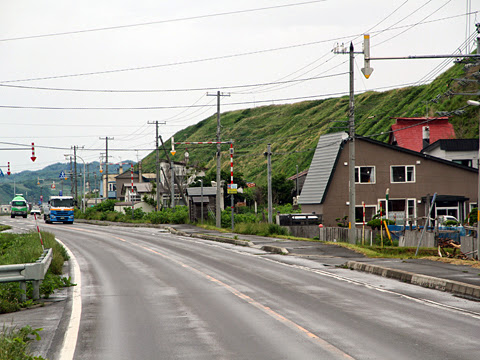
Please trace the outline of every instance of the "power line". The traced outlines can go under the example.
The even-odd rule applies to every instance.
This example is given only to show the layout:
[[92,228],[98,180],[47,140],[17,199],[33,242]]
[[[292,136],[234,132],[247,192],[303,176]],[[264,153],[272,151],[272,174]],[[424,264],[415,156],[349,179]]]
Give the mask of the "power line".
[[295,82],[301,82],[326,78],[348,74],[346,71],[342,73],[306,78],[262,83],[240,85],[222,86],[217,86],[197,88],[160,89],[138,89],[134,90],[130,89],[92,89],[58,88],[47,87],[29,86],[16,85],[0,84],[0,87],[16,88],[34,90],[56,91],[79,92],[120,93],[139,93],[162,92],[181,92],[204,91],[219,89],[231,89],[249,87],[257,87],[269,85],[290,83]]
[[261,11],[305,5],[328,1],[326,0],[314,0],[312,1],[286,4],[267,7],[233,11],[210,14],[186,17],[163,20],[132,24],[114,26],[71,31],[62,32],[27,36],[11,38],[0,39],[0,42],[4,42],[11,41],[50,37],[77,34],[93,32],[104,31],[127,28],[145,26],[168,23],[202,19],[230,15]]
[[[356,34],[335,38],[299,44],[288,45],[281,47],[266,49],[234,54],[198,59],[188,60],[170,63],[145,66],[109,70],[72,74],[68,74],[42,77],[22,79],[8,80],[0,81],[0,83],[4,84],[16,82],[46,80],[64,78],[97,75],[107,74],[140,70],[144,70],[165,67],[175,66],[226,59],[245,56],[260,54],[269,52],[286,50],[301,47],[315,45],[330,42],[339,41],[343,39],[355,38],[364,35],[362,34]],[[411,25],[406,25],[394,28],[390,28],[372,33],[372,37],[376,33],[380,33],[388,30],[389,31],[397,30],[402,28],[428,24],[434,22],[452,19],[460,16],[464,16],[467,14],[461,14],[434,20],[416,23]],[[480,11],[475,11],[470,14],[476,14]]]
[[[156,106],[132,107],[61,107],[39,106],[30,106],[8,105],[0,105],[0,108],[21,109],[52,110],[154,110],[179,109],[213,107],[215,104],[211,105],[190,105]],[[319,99],[325,97],[336,96],[348,94],[348,91],[341,91],[343,92],[330,93],[296,97],[262,100],[238,102],[226,103],[224,104],[225,106],[244,105],[255,103],[270,103],[309,99]],[[369,89],[368,91],[380,90],[385,89],[403,87],[411,85],[415,83],[405,83]],[[357,94],[363,93],[365,91],[359,91]]]

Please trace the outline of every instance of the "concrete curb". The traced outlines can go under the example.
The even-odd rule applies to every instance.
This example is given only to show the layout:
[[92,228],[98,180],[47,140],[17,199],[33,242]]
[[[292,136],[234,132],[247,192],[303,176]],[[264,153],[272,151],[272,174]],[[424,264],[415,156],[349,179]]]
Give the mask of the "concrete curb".
[[207,240],[228,243],[240,246],[252,247],[255,245],[250,242],[250,241],[218,236],[198,233],[199,234],[192,234],[177,230],[173,228],[169,227],[165,228],[172,233],[178,235],[190,237],[195,237]]
[[284,255],[288,255],[289,253],[287,249],[286,248],[269,245],[262,246],[262,250],[273,253]]
[[473,285],[445,279],[438,278],[430,276],[417,274],[401,270],[393,269],[366,263],[353,261],[349,261],[344,264],[344,266],[353,270],[362,271],[382,276],[384,277],[396,279],[404,282],[429,288],[443,291],[466,297],[480,300],[480,286]]
[[[250,241],[246,240],[234,239],[226,237],[217,236],[198,233],[193,234],[180,231],[170,227],[165,228],[172,233],[175,234],[184,236],[201,238],[202,239],[228,243],[240,246],[255,247],[255,245]],[[290,254],[286,248],[269,245],[261,246],[261,250],[268,252],[273,253],[284,255]]]

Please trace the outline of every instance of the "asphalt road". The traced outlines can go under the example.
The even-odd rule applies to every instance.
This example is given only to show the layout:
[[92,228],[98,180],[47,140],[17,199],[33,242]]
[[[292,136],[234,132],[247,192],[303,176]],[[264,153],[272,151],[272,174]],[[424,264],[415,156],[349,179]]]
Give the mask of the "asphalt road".
[[[14,323],[34,321],[33,327],[43,323],[47,333],[38,349],[51,359],[126,359],[471,359],[479,359],[480,305],[451,295],[333,266],[327,262],[271,254],[255,249],[173,235],[159,229],[110,227],[74,223],[70,225],[42,225],[42,229],[53,232],[70,250],[81,274],[75,296],[57,295],[52,304],[43,308],[25,311],[11,319]],[[34,221],[30,219],[0,219],[27,230],[34,228]],[[63,343],[63,333],[75,334],[75,319],[78,315],[78,335]],[[65,346],[73,349],[70,356]],[[75,305],[75,297],[82,305]],[[68,316],[73,308],[73,317]]]

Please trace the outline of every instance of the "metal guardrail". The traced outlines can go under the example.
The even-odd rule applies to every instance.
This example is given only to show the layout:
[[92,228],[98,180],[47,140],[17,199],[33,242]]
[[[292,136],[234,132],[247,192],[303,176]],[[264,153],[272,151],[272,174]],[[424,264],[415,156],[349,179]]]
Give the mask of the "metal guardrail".
[[0,266],[0,282],[20,282],[20,287],[23,291],[21,297],[21,301],[26,301],[26,281],[33,281],[33,299],[39,299],[40,296],[39,291],[40,284],[49,268],[53,257],[53,249],[45,249],[39,259],[34,263],[6,265]]

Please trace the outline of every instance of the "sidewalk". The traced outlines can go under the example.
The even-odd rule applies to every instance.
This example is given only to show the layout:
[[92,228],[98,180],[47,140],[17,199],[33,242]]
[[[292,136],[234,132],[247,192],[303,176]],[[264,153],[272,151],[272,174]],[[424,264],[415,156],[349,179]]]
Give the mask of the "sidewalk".
[[458,265],[423,259],[406,259],[368,258],[363,255],[343,247],[316,242],[288,240],[284,239],[231,233],[225,233],[213,230],[208,230],[186,224],[170,225],[166,227],[172,232],[180,235],[197,237],[210,240],[232,243],[237,245],[255,247],[265,251],[290,256],[299,256],[331,265],[344,266],[353,270],[363,271],[413,284],[448,292],[473,300],[480,301],[480,268],[475,268],[470,266]]

